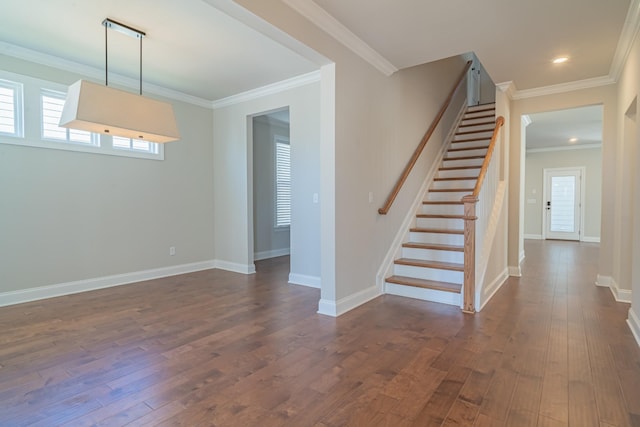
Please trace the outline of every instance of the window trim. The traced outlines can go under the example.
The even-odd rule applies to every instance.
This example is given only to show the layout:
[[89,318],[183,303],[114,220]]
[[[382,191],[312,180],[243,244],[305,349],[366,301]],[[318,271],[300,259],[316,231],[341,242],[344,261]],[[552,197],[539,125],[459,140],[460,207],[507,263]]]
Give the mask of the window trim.
[[[291,147],[289,138],[281,135],[274,135],[274,212],[274,229],[283,231],[290,229],[291,221],[291,212],[292,208],[291,191]],[[289,148],[289,211],[289,222],[286,224],[279,224],[278,219],[279,219],[278,210],[278,145],[287,145]]]
[[0,133],[0,145],[12,145],[24,147],[39,148],[78,152],[123,157],[164,161],[164,144],[152,143],[157,145],[157,154],[140,151],[129,150],[112,147],[112,137],[108,135],[99,135],[100,145],[96,146],[85,143],[42,138],[42,117],[41,94],[43,90],[67,94],[68,86],[63,84],[11,72],[0,69],[0,79],[22,85],[21,102],[22,106],[21,113],[21,125],[22,135],[18,137],[4,133]]
[[14,105],[13,109],[14,117],[14,133],[0,131],[0,137],[20,138],[24,138],[24,85],[20,82],[7,79],[0,73],[0,87],[14,90],[13,91],[13,98]]

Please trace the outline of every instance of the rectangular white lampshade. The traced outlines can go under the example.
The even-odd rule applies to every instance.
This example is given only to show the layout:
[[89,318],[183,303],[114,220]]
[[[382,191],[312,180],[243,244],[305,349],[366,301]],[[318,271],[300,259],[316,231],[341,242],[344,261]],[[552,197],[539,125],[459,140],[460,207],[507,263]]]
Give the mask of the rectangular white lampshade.
[[180,138],[176,123],[172,105],[168,103],[152,99],[139,95],[83,80],[79,80],[70,86],[59,124],[62,127],[75,129],[160,143],[174,141]]

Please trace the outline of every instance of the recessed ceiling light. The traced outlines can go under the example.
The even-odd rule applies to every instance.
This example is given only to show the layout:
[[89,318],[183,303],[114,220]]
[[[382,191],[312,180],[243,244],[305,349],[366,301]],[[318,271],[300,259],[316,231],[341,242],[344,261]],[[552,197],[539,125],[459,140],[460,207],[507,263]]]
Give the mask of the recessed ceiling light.
[[574,143],[578,141],[578,138],[574,137],[570,138],[569,141],[570,143]]
[[564,56],[560,57],[558,57],[554,58],[552,62],[555,64],[559,64],[567,62],[569,59],[568,57]]

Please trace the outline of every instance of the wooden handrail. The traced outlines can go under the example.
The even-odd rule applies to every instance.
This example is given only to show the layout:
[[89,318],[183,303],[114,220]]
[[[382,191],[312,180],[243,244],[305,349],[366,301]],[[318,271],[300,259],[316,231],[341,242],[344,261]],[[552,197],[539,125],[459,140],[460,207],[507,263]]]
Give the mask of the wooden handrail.
[[472,63],[472,61],[468,61],[457,79],[455,84],[432,123],[420,142],[395,185],[388,197],[383,207],[378,209],[378,213],[382,215],[386,215],[402,187],[416,163],[419,157],[450,104],[457,90],[464,78]]
[[504,116],[499,116],[496,121],[496,123],[492,137],[484,160],[473,192],[471,196],[477,200],[486,174],[490,163],[495,146],[497,141],[497,137],[500,129],[504,124]]

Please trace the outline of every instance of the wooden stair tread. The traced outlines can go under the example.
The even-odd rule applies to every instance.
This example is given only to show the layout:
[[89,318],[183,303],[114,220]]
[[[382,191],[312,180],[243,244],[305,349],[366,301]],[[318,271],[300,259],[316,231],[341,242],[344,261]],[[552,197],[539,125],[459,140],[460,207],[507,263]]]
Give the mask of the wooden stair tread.
[[453,283],[435,281],[401,276],[391,276],[386,279],[386,282],[408,286],[423,288],[455,293],[461,293],[462,285]]
[[450,219],[465,219],[464,215],[444,214],[417,214],[416,217],[419,218],[431,218]]
[[485,130],[478,130],[468,131],[456,132],[455,135],[468,135],[482,133],[493,132],[494,129],[487,129]]
[[[470,127],[475,126],[482,126],[489,125],[493,124],[495,128],[495,120],[491,121],[486,121],[477,123],[469,124],[460,124],[458,128]],[[476,116],[475,118],[467,119],[470,120],[479,119]]]
[[480,137],[476,138],[470,138],[466,139],[452,140],[451,142],[452,144],[459,143],[471,142],[484,141],[489,141],[492,139],[489,137]]
[[442,178],[438,177],[439,178],[434,178],[434,181],[450,181],[469,180],[475,180],[478,178],[476,177],[466,177],[462,176],[464,177],[446,177]]
[[456,148],[451,148],[446,151],[450,152],[459,152],[473,150],[487,149],[490,147],[488,146],[476,146],[478,147],[474,147]]
[[395,264],[411,266],[429,268],[446,270],[464,272],[464,264],[435,261],[405,258],[399,258],[394,261]]
[[426,200],[428,201],[423,201],[422,204],[427,205],[461,205],[465,204],[461,201],[432,201]]
[[448,192],[473,192],[474,190],[474,188],[454,188],[452,189],[430,189],[429,192],[435,192],[439,193]]
[[406,248],[423,249],[428,249],[445,251],[458,252],[464,252],[464,246],[454,245],[450,245],[430,243],[406,242],[401,245]]
[[425,228],[422,228],[416,227],[414,228],[410,228],[410,232],[425,233],[451,234],[462,235],[464,234],[464,230],[458,229]]
[[475,165],[471,166],[465,166],[447,167],[443,167],[439,168],[439,170],[444,171],[458,170],[475,169],[481,169],[481,166],[479,165]]
[[484,156],[467,156],[463,157],[458,157],[448,158],[444,158],[443,161],[447,161],[464,160],[483,159],[486,157]]
[[[478,111],[474,112],[469,112],[465,113],[465,117],[463,117],[463,121],[466,120],[474,120],[487,118],[491,118],[491,117],[495,118],[495,113],[493,114],[487,114],[473,117],[469,118],[465,118],[467,114],[474,114],[479,112],[481,111]],[[495,123],[495,119],[493,122]],[[488,111],[490,110],[485,110]]]

